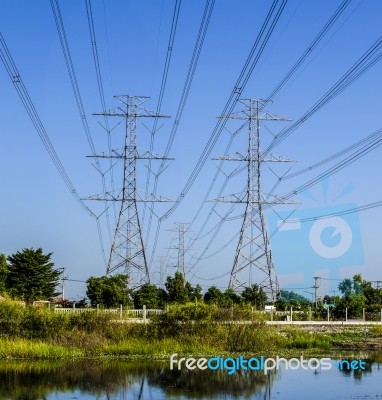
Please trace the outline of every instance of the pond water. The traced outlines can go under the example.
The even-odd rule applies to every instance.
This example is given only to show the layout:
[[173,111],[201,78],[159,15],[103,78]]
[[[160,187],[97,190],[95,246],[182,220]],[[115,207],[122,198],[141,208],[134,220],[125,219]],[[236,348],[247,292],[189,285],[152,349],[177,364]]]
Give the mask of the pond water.
[[129,399],[147,399],[151,400],[170,399],[291,399],[295,400],[304,399],[358,399],[382,399],[382,355],[375,354],[347,355],[347,359],[356,358],[366,360],[366,370],[342,371],[333,365],[332,370],[292,370],[283,368],[265,375],[263,371],[241,371],[230,375],[225,371],[210,371],[170,370],[168,361],[164,362],[107,360],[86,360],[66,362],[50,362],[4,361],[0,362],[0,399],[22,400],[75,400],[106,399],[110,400]]

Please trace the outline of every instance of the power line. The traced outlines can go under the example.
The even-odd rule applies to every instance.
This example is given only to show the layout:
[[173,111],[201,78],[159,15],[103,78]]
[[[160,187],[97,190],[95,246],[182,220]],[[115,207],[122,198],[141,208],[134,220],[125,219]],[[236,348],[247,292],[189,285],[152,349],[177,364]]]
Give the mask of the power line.
[[[299,222],[308,222],[315,221],[319,219],[323,219],[332,218],[337,216],[341,216],[368,210],[382,206],[382,201],[376,201],[378,202],[369,203],[361,206],[348,209],[333,213],[325,214],[308,218],[306,218],[298,219]],[[292,220],[284,220],[285,223],[292,222]]]
[[352,153],[343,160],[333,166],[309,181],[288,193],[282,198],[288,199],[300,193],[313,186],[324,179],[325,179],[356,161],[363,157],[381,145],[382,145],[382,129],[378,130],[379,134],[376,138],[375,137],[373,142],[367,144],[357,151]]
[[[289,198],[293,197],[300,192],[310,187],[343,168],[362,157],[382,144],[382,129],[380,129],[352,145],[347,147],[322,161],[313,164],[313,167],[308,167],[301,171],[307,172],[332,160],[340,156],[362,144],[367,143],[364,147],[348,156],[346,159],[328,170],[322,173],[307,183],[292,191],[287,195],[283,196],[283,198]],[[348,210],[346,210],[333,214],[308,218],[300,221],[313,221],[322,218],[328,218],[334,216],[345,215],[350,213],[362,211],[381,206],[381,202],[376,202]],[[224,216],[215,227],[207,233],[210,234],[214,229],[215,231],[199,257],[194,257],[197,261],[193,264],[194,268],[199,262],[201,260],[212,257],[210,256],[204,257],[204,255],[216,238],[226,219]],[[215,255],[228,246],[231,242],[231,240],[217,251],[212,254]],[[226,214],[227,217],[233,210],[233,205]],[[278,230],[277,228],[270,236],[270,238],[274,236]]]
[[[382,37],[380,37],[336,83],[327,91],[325,95],[320,98],[311,109],[307,112],[295,123],[289,128],[283,131],[277,136],[269,147],[263,152],[262,157],[267,154],[278,144],[277,140],[283,140],[289,135],[317,111],[329,102],[335,96],[343,91],[370,68],[376,64],[382,57],[382,53],[377,53],[382,46]],[[322,180],[362,157],[377,147],[382,144],[380,137],[380,131],[378,131],[368,137],[345,149],[343,154],[366,143],[363,148],[347,157],[346,160],[339,163],[310,181],[285,195],[283,198],[288,199],[294,196],[300,192],[316,184]],[[238,174],[246,168],[244,167],[235,171],[232,175]],[[342,155],[342,151],[332,157],[334,159]],[[282,181],[280,179],[276,184],[274,188]],[[324,160],[321,165],[329,161]]]
[[267,100],[273,99],[291,78],[306,60],[310,56],[314,50],[322,40],[345,10],[348,5],[350,4],[351,0],[343,0],[339,6],[332,15],[312,41],[307,47],[296,62],[290,69],[283,78],[278,84],[272,91],[267,98]]
[[[293,133],[298,128],[318,111],[325,106],[338,95],[352,84],[378,62],[379,62],[382,57],[382,53],[378,54],[382,47],[382,37],[380,37],[356,62],[318,101],[295,122],[289,127],[283,130],[275,136],[271,144],[264,150],[262,155],[265,156],[279,144]],[[242,172],[246,168],[240,168],[232,175],[236,175]]]
[[[199,215],[206,202],[210,196],[212,189],[218,178],[221,172],[224,161],[225,160],[221,160],[217,167],[217,170],[214,176],[203,200],[202,201],[200,206],[192,220],[191,225],[195,222]],[[207,217],[198,232],[196,236],[193,240],[197,240],[203,230],[207,224],[214,211],[217,206],[216,202],[212,207]],[[242,130],[246,123],[244,123],[232,134],[224,152],[224,154],[228,154],[230,150],[231,146],[236,135]],[[217,196],[218,197],[222,196],[223,192],[231,177],[232,173],[227,175],[223,184]]]
[[[357,79],[370,67],[375,64],[378,60],[378,58],[376,58],[370,62],[368,66],[367,64],[366,67],[362,69],[361,69],[359,74],[354,74],[354,78]],[[346,82],[348,85],[352,83],[353,83],[354,79],[352,82],[351,80]]]
[[[161,109],[166,86],[171,59],[175,38],[177,27],[181,4],[181,0],[176,0],[173,15],[170,32],[165,63],[164,69],[163,71],[160,89],[156,110],[160,114]],[[159,119],[155,117],[153,127],[151,133],[150,142],[150,146],[149,151],[153,151],[155,135],[157,130],[157,126]],[[147,197],[149,189],[151,173],[151,159],[148,163],[148,168],[146,180],[145,197]],[[144,204],[142,215],[142,224],[144,224],[147,204]],[[147,241],[149,236],[147,235]]]
[[[197,38],[188,70],[180,99],[174,121],[164,154],[165,157],[168,157],[177,133],[178,128],[180,124],[184,109],[186,105],[198,63],[201,52],[209,25],[215,2],[215,0],[207,0],[204,11]],[[152,263],[154,258],[162,221],[162,218],[158,220],[150,263]],[[154,183],[153,193],[156,194],[159,176],[163,172],[165,163],[161,163],[155,176]],[[150,235],[152,219],[152,215],[151,213],[149,220],[147,231],[147,236]]]
[[[274,0],[269,10],[250,52],[221,114],[223,115],[231,113],[247,84],[249,79],[273,32],[280,18],[287,3],[287,0],[282,1],[273,18],[272,16],[280,0]],[[167,218],[173,213],[183,200],[195,181],[202,169],[217,141],[226,123],[226,119],[219,119],[202,152],[195,166],[174,204],[158,221],[151,259],[153,259],[155,253],[160,231],[162,221]]]
[[[272,100],[286,84],[297,71],[322,40],[349,4],[351,0],[344,0],[325,24],[323,27],[299,58],[295,64],[294,64],[283,78],[268,96],[266,100]],[[224,161],[222,160],[214,177],[207,191],[207,193],[192,221],[191,224],[195,221],[205,204],[205,202],[209,196],[212,189],[216,181]],[[210,212],[199,232],[197,236],[201,233],[205,225],[207,224],[212,212]],[[227,177],[218,195],[221,196],[223,188],[227,183],[229,178]],[[226,153],[228,153],[233,138],[232,136],[227,146]],[[241,172],[245,167],[242,168],[237,171]],[[217,206],[214,204],[212,208],[213,209]]]
[[[51,0],[51,5],[57,30],[67,69],[76,103],[84,131],[92,154],[96,152],[93,139],[91,133],[84,108],[82,98],[77,79],[66,34],[59,5],[58,0]],[[102,234],[99,224],[99,218],[97,218],[97,229],[102,253],[105,265],[106,265],[106,258]],[[101,173],[103,194],[106,194],[106,185],[104,175],[99,161],[96,159],[97,170]],[[107,205],[105,202],[105,208],[109,233],[111,238],[111,229]]]
[[[265,47],[268,42],[273,31],[285,7],[287,0],[283,0],[267,31],[258,51],[255,54],[255,52],[270,20],[274,10],[279,0],[275,0],[272,4],[271,8],[266,18],[256,41],[235,85],[227,102],[223,110],[222,115],[231,113],[246,85]],[[187,181],[173,205],[162,217],[164,220],[172,214],[182,201],[192,186],[208,158],[220,135],[226,122],[226,119],[219,119],[212,134],[204,148],[200,157]]]
[[308,119],[342,92],[378,62],[379,62],[382,57],[382,53],[380,51],[382,47],[382,37],[379,37],[372,45],[330,89],[306,112],[304,113],[302,117],[286,129],[277,134],[272,142],[264,152],[266,154],[283,141]]
[[96,218],[96,216],[87,206],[80,197],[60,159],[49,137],[32,101],[24,84],[4,39],[0,32],[0,57],[11,80],[34,126],[41,140],[53,163],[65,184],[72,195],[87,214]]
[[[87,15],[88,24],[90,37],[92,47],[93,59],[97,80],[98,90],[102,108],[102,112],[106,112],[106,105],[103,86],[103,81],[100,66],[96,37],[93,16],[91,2],[91,0],[85,0],[86,11]],[[108,146],[109,156],[111,153],[111,130],[109,125],[109,121],[105,116],[104,120],[105,126],[102,127],[107,131]],[[110,158],[109,166],[111,185],[112,192],[114,190],[114,177],[112,160]],[[110,240],[111,242],[109,215],[106,209],[106,215],[109,232]],[[116,220],[116,215],[115,204],[113,204],[114,216]],[[104,180],[104,175],[101,169],[99,171],[101,175],[103,182]]]
[[322,166],[342,156],[350,151],[355,149],[366,143],[368,143],[375,139],[380,137],[382,133],[382,129],[380,129],[354,143],[327,157],[326,158],[311,165],[293,173],[286,175],[280,180],[284,181],[290,179],[305,173],[310,172],[317,168]]

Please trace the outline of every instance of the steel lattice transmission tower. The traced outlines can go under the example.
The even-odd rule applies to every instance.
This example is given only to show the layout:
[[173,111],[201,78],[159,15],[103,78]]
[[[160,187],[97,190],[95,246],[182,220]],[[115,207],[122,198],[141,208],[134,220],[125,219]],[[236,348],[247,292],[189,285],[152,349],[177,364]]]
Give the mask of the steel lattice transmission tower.
[[142,105],[149,97],[124,95],[114,97],[121,103],[118,107],[107,112],[94,114],[103,116],[124,118],[125,122],[125,137],[123,151],[112,150],[111,154],[102,153],[91,157],[123,159],[123,188],[117,196],[109,192],[104,196],[94,196],[89,198],[90,200],[111,201],[121,202],[119,213],[107,267],[107,273],[123,268],[125,273],[129,274],[131,285],[137,287],[150,282],[149,270],[142,235],[142,229],[139,217],[137,202],[164,202],[170,200],[152,195],[147,198],[142,198],[137,190],[136,177],[137,160],[148,159],[160,160],[167,159],[149,151],[140,154],[137,149],[136,136],[137,119],[142,118],[159,118],[167,116],[146,109]]
[[172,250],[177,250],[177,266],[178,271],[182,273],[184,278],[186,274],[185,259],[186,250],[187,251],[191,249],[185,247],[185,236],[186,232],[190,232],[188,229],[189,223],[179,222],[174,223],[177,226],[169,231],[177,233],[178,245],[168,248]]
[[222,160],[247,162],[247,188],[245,192],[235,194],[212,200],[221,202],[236,203],[241,203],[246,205],[244,216],[229,283],[229,287],[233,289],[243,286],[246,282],[240,282],[237,277],[238,273],[247,268],[254,271],[256,281],[265,292],[270,300],[275,301],[279,291],[277,278],[273,262],[269,239],[265,223],[263,208],[278,204],[286,204],[285,200],[277,196],[263,193],[261,185],[261,165],[266,162],[285,162],[292,161],[285,158],[273,155],[265,156],[261,155],[260,140],[260,121],[285,121],[289,119],[272,114],[264,109],[269,102],[264,100],[247,99],[239,101],[246,107],[241,111],[220,118],[248,120],[248,150],[242,154],[238,152],[233,155],[227,155],[215,159]]

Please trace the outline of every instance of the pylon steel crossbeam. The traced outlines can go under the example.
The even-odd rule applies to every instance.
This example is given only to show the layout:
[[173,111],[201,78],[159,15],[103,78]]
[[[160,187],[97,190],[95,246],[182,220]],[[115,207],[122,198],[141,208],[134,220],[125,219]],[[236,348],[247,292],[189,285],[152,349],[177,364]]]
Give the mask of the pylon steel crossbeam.
[[286,202],[283,198],[273,195],[268,195],[262,192],[261,183],[261,165],[265,162],[287,162],[292,161],[285,158],[273,155],[262,156],[260,148],[260,121],[288,121],[289,119],[275,115],[264,109],[269,102],[262,100],[248,99],[239,101],[246,107],[242,111],[220,117],[222,118],[248,120],[248,148],[246,152],[241,152],[231,156],[223,156],[218,159],[247,162],[247,188],[245,192],[235,194],[212,200],[213,201],[246,204],[245,212],[230,278],[229,287],[235,290],[247,284],[238,280],[238,273],[247,268],[250,268],[250,275],[254,269],[256,283],[265,291],[270,301],[276,301],[279,291],[278,283],[272,258],[272,254],[263,211],[263,205],[285,204]]

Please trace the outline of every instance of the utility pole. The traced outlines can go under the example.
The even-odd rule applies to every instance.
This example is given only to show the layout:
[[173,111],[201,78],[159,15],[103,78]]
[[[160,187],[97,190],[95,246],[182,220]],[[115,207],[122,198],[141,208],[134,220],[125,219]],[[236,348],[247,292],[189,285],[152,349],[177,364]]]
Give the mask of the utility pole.
[[314,292],[314,296],[315,306],[317,309],[317,290],[319,286],[318,285],[318,280],[321,278],[317,277],[314,277],[314,286],[313,286],[315,291]]
[[270,101],[262,100],[246,99],[239,102],[246,107],[242,111],[223,116],[219,118],[239,119],[248,121],[248,149],[242,153],[238,152],[233,155],[227,155],[214,159],[221,160],[247,162],[247,188],[245,192],[234,194],[220,198],[211,200],[221,202],[246,204],[245,212],[230,278],[229,287],[235,289],[246,284],[238,280],[238,273],[246,268],[254,271],[254,278],[267,295],[269,300],[273,301],[277,300],[279,290],[277,278],[274,267],[268,234],[266,229],[263,208],[273,205],[291,203],[278,196],[263,193],[261,186],[261,168],[264,162],[290,162],[291,160],[271,154],[267,156],[261,155],[260,140],[260,121],[288,121],[289,119],[275,115],[264,109]]
[[62,289],[62,301],[64,301],[64,290],[65,274],[65,268],[62,268],[62,275],[61,279]]
[[60,268],[58,269],[61,270],[61,287],[62,301],[66,300],[65,299],[64,290],[64,284],[66,279],[67,281],[67,277],[65,275],[65,267]]
[[107,267],[107,274],[121,268],[129,276],[132,287],[139,287],[150,282],[149,269],[143,242],[142,229],[138,213],[137,202],[167,202],[171,200],[151,195],[147,198],[142,198],[137,191],[136,180],[136,168],[137,160],[149,159],[154,160],[160,160],[169,159],[156,154],[150,151],[139,153],[137,149],[136,136],[136,128],[138,119],[145,118],[161,118],[166,116],[147,109],[141,106],[149,97],[121,95],[114,98],[121,104],[114,109],[107,112],[93,114],[110,117],[124,118],[125,124],[125,137],[123,150],[113,150],[109,153],[103,153],[89,157],[123,159],[123,185],[121,191],[117,194],[108,192],[104,195],[90,196],[88,200],[120,202],[121,204]]

